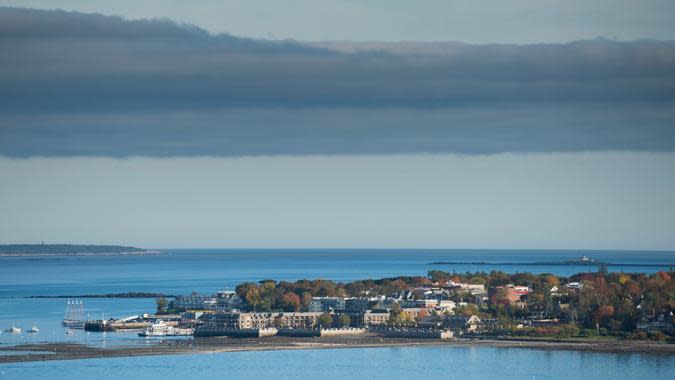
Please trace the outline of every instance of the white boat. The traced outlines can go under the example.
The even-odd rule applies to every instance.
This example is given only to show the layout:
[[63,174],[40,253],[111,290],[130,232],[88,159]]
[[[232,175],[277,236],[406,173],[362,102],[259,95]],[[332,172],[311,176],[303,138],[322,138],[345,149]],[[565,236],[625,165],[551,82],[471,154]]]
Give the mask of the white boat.
[[22,330],[14,325],[11,326],[11,327],[4,331],[14,334],[20,334]]
[[161,320],[159,320],[153,324],[149,327],[142,331],[137,334],[143,337],[166,336],[187,336],[192,335],[193,331],[192,329],[177,328],[166,324]]
[[38,333],[39,331],[39,329],[37,327],[36,322],[29,331],[28,329],[29,334],[30,333]]
[[74,331],[69,328],[68,328],[65,333],[67,335],[73,335],[74,333]]

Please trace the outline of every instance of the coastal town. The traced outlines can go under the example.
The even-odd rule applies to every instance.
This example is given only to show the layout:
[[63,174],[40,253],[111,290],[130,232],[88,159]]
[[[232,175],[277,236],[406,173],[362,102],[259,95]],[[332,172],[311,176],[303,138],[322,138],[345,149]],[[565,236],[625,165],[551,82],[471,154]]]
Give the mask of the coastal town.
[[[109,331],[138,330],[140,336],[249,337],[287,336],[292,337],[352,336],[368,334],[386,337],[434,339],[501,337],[550,337],[554,338],[595,337],[672,342],[675,289],[672,271],[650,274],[607,273],[601,269],[597,272],[582,273],[566,278],[545,274],[535,275],[527,273],[508,274],[496,271],[459,274],[433,270],[426,276],[414,276],[340,283],[326,280],[302,280],[294,282],[264,280],[257,283],[242,283],[233,290],[222,290],[213,295],[191,294],[169,299],[162,297],[156,299],[156,313],[117,319],[81,321],[71,315],[62,323],[70,328],[83,328],[88,331]],[[75,310],[82,305],[72,300]]]

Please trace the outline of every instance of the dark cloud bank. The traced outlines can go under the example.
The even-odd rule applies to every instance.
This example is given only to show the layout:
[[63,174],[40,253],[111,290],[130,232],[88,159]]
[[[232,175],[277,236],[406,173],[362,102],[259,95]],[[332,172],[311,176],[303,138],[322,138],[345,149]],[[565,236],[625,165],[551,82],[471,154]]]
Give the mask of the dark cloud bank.
[[17,157],[89,155],[112,156],[147,155],[151,156],[390,153],[452,152],[459,153],[537,152],[596,150],[675,151],[675,42],[590,40],[561,44],[521,45],[469,45],[457,43],[308,43],[252,40],[225,35],[211,35],[199,28],[162,21],[128,21],[115,17],[64,12],[0,8],[0,154]]

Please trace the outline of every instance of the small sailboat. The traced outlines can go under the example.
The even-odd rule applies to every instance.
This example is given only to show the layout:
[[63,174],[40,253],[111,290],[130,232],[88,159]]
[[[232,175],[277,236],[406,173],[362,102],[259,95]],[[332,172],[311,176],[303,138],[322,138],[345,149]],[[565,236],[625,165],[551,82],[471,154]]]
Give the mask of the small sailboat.
[[5,331],[14,334],[19,334],[21,333],[21,329],[17,327],[13,324],[12,325],[12,326]]
[[30,330],[27,331],[30,333],[37,333],[41,330],[39,330],[36,323],[34,323],[34,324]]

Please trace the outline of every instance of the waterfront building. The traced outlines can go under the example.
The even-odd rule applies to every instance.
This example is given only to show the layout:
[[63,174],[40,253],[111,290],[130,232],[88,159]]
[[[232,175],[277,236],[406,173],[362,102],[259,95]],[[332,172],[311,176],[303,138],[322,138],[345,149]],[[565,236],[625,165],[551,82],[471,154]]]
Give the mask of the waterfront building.
[[217,304],[217,298],[214,296],[207,296],[195,294],[185,296],[178,296],[170,303],[170,307],[177,310],[202,310],[215,309]]
[[476,331],[481,323],[481,319],[475,315],[470,316],[460,315],[455,315],[453,316],[447,316],[444,322],[444,326],[455,331],[466,332],[471,332]]
[[318,328],[318,324],[319,317],[324,313],[318,312],[276,313],[278,312],[252,313],[224,312],[222,313],[216,313],[208,319],[208,324],[214,327],[229,329],[263,329],[275,327],[275,328],[296,329],[309,329]]
[[657,316],[650,317],[643,315],[637,323],[636,328],[639,330],[649,332],[664,332],[673,333],[674,329],[673,322],[673,316],[671,311],[670,315],[660,314]]
[[177,296],[171,303],[169,306],[177,310],[216,310],[225,311],[236,310],[242,307],[243,301],[234,291],[218,291],[216,295],[207,296],[205,295],[194,294],[186,296]]
[[362,325],[368,326],[372,326],[385,324],[389,321],[390,317],[390,312],[385,310],[367,310],[362,316]]
[[216,310],[228,311],[229,310],[237,310],[241,308],[243,304],[243,301],[235,291],[229,291],[223,290],[217,292],[216,299]]
[[220,312],[212,315],[207,318],[208,324],[214,327],[229,329],[262,329],[272,327],[272,313],[249,313],[227,312]]
[[437,315],[433,315],[425,317],[418,321],[418,326],[422,328],[432,328],[436,329],[440,328],[444,326],[445,318],[445,317]]
[[345,301],[345,309],[351,311],[357,311],[364,312],[370,308],[370,300],[366,298],[346,298]]
[[188,311],[180,313],[180,321],[181,325],[188,324],[193,324],[199,321],[199,320],[204,314],[204,312],[200,311]]
[[332,310],[345,309],[346,305],[345,299],[341,297],[314,297],[308,306],[308,312],[327,312]]
[[287,313],[279,313],[274,316],[274,326],[278,328],[293,329],[313,329],[319,327],[319,318],[324,312],[289,312]]

